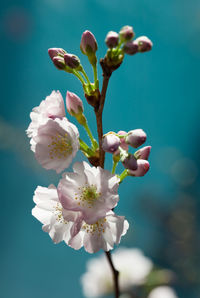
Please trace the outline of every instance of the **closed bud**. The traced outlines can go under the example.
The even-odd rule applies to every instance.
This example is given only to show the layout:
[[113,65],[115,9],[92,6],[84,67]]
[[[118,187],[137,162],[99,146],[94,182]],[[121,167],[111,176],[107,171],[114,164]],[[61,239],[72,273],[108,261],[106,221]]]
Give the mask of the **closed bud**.
[[66,53],[64,56],[64,60],[66,65],[71,68],[74,69],[78,68],[80,66],[80,62],[79,58],[75,55]]
[[95,54],[95,53],[97,50],[97,44],[96,40],[94,36],[90,31],[86,30],[82,35],[81,39],[80,48],[83,54],[86,54],[84,55],[90,56],[91,54]]
[[109,48],[113,48],[117,46],[119,41],[119,34],[113,31],[112,31],[108,32],[108,33],[106,37],[105,42],[108,47]]
[[129,156],[125,158],[122,162],[123,165],[126,169],[133,170],[133,171],[137,169],[138,165],[137,166],[137,161],[134,155],[130,154],[127,155]]
[[[120,147],[125,150],[127,151],[128,150],[128,146],[125,141],[125,137],[121,138],[120,136]],[[122,136],[125,135],[123,136],[127,135],[127,132],[126,131],[119,131],[117,134],[121,136]]]
[[66,104],[68,113],[73,116],[77,115],[78,114],[82,114],[83,112],[83,104],[81,99],[74,93],[67,91],[66,100]]
[[135,152],[134,155],[136,158],[137,159],[141,159],[148,160],[151,149],[151,146],[146,146],[142,148]]
[[108,134],[103,137],[102,144],[102,149],[106,152],[113,153],[119,148],[120,142],[120,138],[115,135],[111,133]]
[[152,48],[153,44],[150,39],[145,36],[140,36],[142,37],[138,37],[135,41],[136,44],[137,42],[138,46],[138,52],[143,52],[150,51]]
[[136,148],[142,145],[146,140],[146,133],[141,129],[134,129],[136,130],[129,131],[127,136],[125,138],[125,142],[131,146],[135,148]]
[[65,63],[64,58],[61,57],[61,56],[57,56],[52,59],[52,60],[57,69],[62,70],[64,70],[66,67]]
[[138,51],[138,44],[134,41],[130,41],[126,43],[123,48],[124,52],[125,53],[129,55],[133,55],[137,53]]
[[61,48],[50,48],[49,50],[48,48],[48,53],[52,61],[53,61],[53,58],[57,56],[64,57],[64,56],[66,53],[66,51]]
[[134,176],[139,177],[144,176],[148,171],[150,167],[149,162],[145,160],[141,159],[138,159],[137,162],[137,168],[138,169],[134,170],[129,169],[128,173],[130,176]]
[[131,40],[134,36],[135,35],[132,27],[127,25],[127,26],[122,27],[122,28],[119,33],[120,35],[120,39],[123,41],[127,41]]

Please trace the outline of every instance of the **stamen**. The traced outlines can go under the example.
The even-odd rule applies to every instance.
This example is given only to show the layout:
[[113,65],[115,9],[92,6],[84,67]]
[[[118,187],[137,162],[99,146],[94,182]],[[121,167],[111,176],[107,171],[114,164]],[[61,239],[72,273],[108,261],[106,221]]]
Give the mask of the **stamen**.
[[95,184],[94,186],[93,184],[89,186],[84,186],[79,188],[80,192],[78,195],[78,193],[74,194],[76,195],[75,200],[77,200],[77,204],[83,206],[83,207],[86,206],[89,208],[91,208],[99,197],[101,196],[101,193],[99,192],[97,192],[97,188]]
[[92,224],[88,225],[90,224],[84,224],[82,228],[88,233],[92,234],[93,236],[96,232],[97,233],[99,237],[100,235],[102,235],[100,234],[105,232],[105,227],[106,229],[105,224],[107,220],[105,219],[107,218],[105,218],[98,220],[96,223]]
[[54,208],[55,209],[53,213],[56,215],[56,219],[59,223],[63,223],[66,224],[69,222],[67,221],[63,218],[62,212],[63,208],[62,208],[61,204],[57,203],[56,207],[55,205]]
[[52,136],[51,138],[52,140],[50,144],[47,146],[50,148],[49,155],[51,159],[54,159],[54,157],[59,158],[57,159],[66,158],[72,153],[73,149],[67,133],[66,132],[64,136],[62,136],[58,134],[56,136]]

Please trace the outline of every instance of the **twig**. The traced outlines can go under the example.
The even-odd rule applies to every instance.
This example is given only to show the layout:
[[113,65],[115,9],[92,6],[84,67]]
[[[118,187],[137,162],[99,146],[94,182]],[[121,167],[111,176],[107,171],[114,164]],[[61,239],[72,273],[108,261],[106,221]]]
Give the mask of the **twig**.
[[[95,108],[95,112],[97,125],[98,136],[99,144],[99,166],[103,168],[104,168],[105,153],[102,148],[103,127],[102,120],[102,116],[106,95],[107,89],[110,77],[113,71],[109,69],[104,62],[104,59],[101,59],[100,62],[103,72],[103,84],[100,96],[99,106]],[[119,279],[118,281],[119,272],[116,270],[112,261],[111,254],[110,252],[105,252],[107,258],[111,268],[113,275],[115,298],[119,298],[120,293],[119,288]]]
[[119,284],[118,279],[119,275],[119,271],[116,270],[113,264],[111,256],[110,251],[106,252],[105,253],[107,258],[112,270],[113,274],[114,287],[115,293],[115,298],[119,298],[120,293],[119,288]]

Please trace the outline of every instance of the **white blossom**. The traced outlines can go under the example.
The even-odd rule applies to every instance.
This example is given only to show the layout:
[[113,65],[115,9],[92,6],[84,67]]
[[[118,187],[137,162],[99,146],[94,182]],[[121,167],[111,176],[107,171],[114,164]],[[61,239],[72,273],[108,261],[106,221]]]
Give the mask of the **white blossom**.
[[59,173],[68,167],[72,161],[76,154],[79,148],[79,133],[77,127],[65,118],[61,119],[57,118],[54,120],[49,118],[46,123],[42,125],[38,128],[37,135],[32,138],[35,143],[35,154],[36,158],[41,165],[46,169],[54,169],[58,173]]
[[154,288],[150,293],[148,297],[149,298],[178,298],[178,297],[175,292],[171,287],[165,286],[161,286]]
[[68,210],[76,211],[80,211],[83,216],[83,220],[88,224],[93,224],[100,219],[105,217],[107,212],[116,206],[119,199],[118,190],[119,182],[119,178],[115,175],[111,174],[109,171],[105,170],[100,167],[91,167],[88,163],[84,162],[76,162],[73,167],[74,173],[64,173],[62,178],[59,183],[58,187],[58,191],[59,199],[63,207]]
[[31,138],[37,134],[37,130],[39,126],[45,123],[48,118],[54,119],[57,118],[61,118],[65,117],[65,110],[63,98],[60,92],[58,91],[52,91],[52,93],[48,96],[41,102],[39,106],[35,107],[30,114],[31,122],[26,132],[27,132],[27,136]]

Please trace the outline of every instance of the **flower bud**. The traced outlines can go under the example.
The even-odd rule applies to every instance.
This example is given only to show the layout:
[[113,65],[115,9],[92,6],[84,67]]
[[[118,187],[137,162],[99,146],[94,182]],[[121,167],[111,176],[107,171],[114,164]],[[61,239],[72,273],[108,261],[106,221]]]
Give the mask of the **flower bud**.
[[108,134],[103,137],[102,144],[102,148],[105,152],[114,153],[118,148],[120,144],[120,138],[115,135],[111,133]]
[[136,44],[137,42],[138,46],[138,52],[143,52],[150,51],[152,48],[153,44],[150,39],[145,36],[140,36],[142,37],[138,37],[135,41]]
[[78,68],[80,65],[80,59],[75,55],[66,53],[64,56],[64,60],[66,65],[71,68],[74,69]]
[[[121,138],[120,136],[120,148],[121,148],[126,151],[128,151],[128,144],[126,144],[125,139],[125,137]],[[127,135],[127,132],[123,131],[120,131],[116,134],[119,135]],[[120,154],[120,152],[119,148],[114,152],[114,156],[115,154],[116,156]]]
[[67,91],[66,100],[66,104],[68,113],[73,116],[79,114],[83,113],[83,104],[81,99],[74,93]]
[[130,154],[127,155],[129,156],[125,158],[122,162],[123,165],[126,169],[133,170],[133,171],[137,169],[138,165],[137,167],[137,161],[134,155]]
[[137,53],[138,51],[138,44],[134,41],[130,41],[126,43],[123,48],[124,52],[129,55],[133,55]]
[[[125,150],[128,151],[128,144],[126,144],[125,140],[125,136],[124,138],[120,138],[120,147]],[[126,135],[127,135],[127,132],[123,131],[119,131],[117,134],[121,136]]]
[[52,61],[53,61],[53,58],[57,56],[59,56],[64,57],[64,56],[66,53],[66,51],[61,48],[50,48],[49,50],[48,48],[48,53]]
[[122,27],[119,33],[120,35],[120,39],[123,41],[127,41],[131,40],[134,36],[135,35],[132,27],[127,25],[127,26]]
[[95,53],[97,50],[97,44],[96,40],[94,36],[90,31],[87,30],[82,34],[80,48],[83,54],[88,55],[86,56],[90,56],[90,55]]
[[137,159],[141,159],[148,160],[149,155],[151,150],[151,146],[146,146],[142,148],[135,152],[134,155],[136,158]]
[[57,56],[52,59],[52,60],[54,64],[56,67],[57,68],[60,70],[64,70],[66,67],[65,63],[64,58],[60,56]]
[[141,129],[134,129],[136,130],[129,131],[127,136],[125,138],[125,142],[131,146],[135,148],[136,148],[142,145],[146,140],[146,133]]
[[150,167],[150,166],[148,161],[142,159],[138,159],[137,162],[137,169],[135,170],[131,170],[129,169],[128,173],[130,176],[134,176],[139,177],[144,176],[148,171]]
[[108,33],[106,37],[105,42],[108,47],[109,48],[113,48],[117,46],[119,41],[119,34],[113,31],[112,31],[108,32]]

